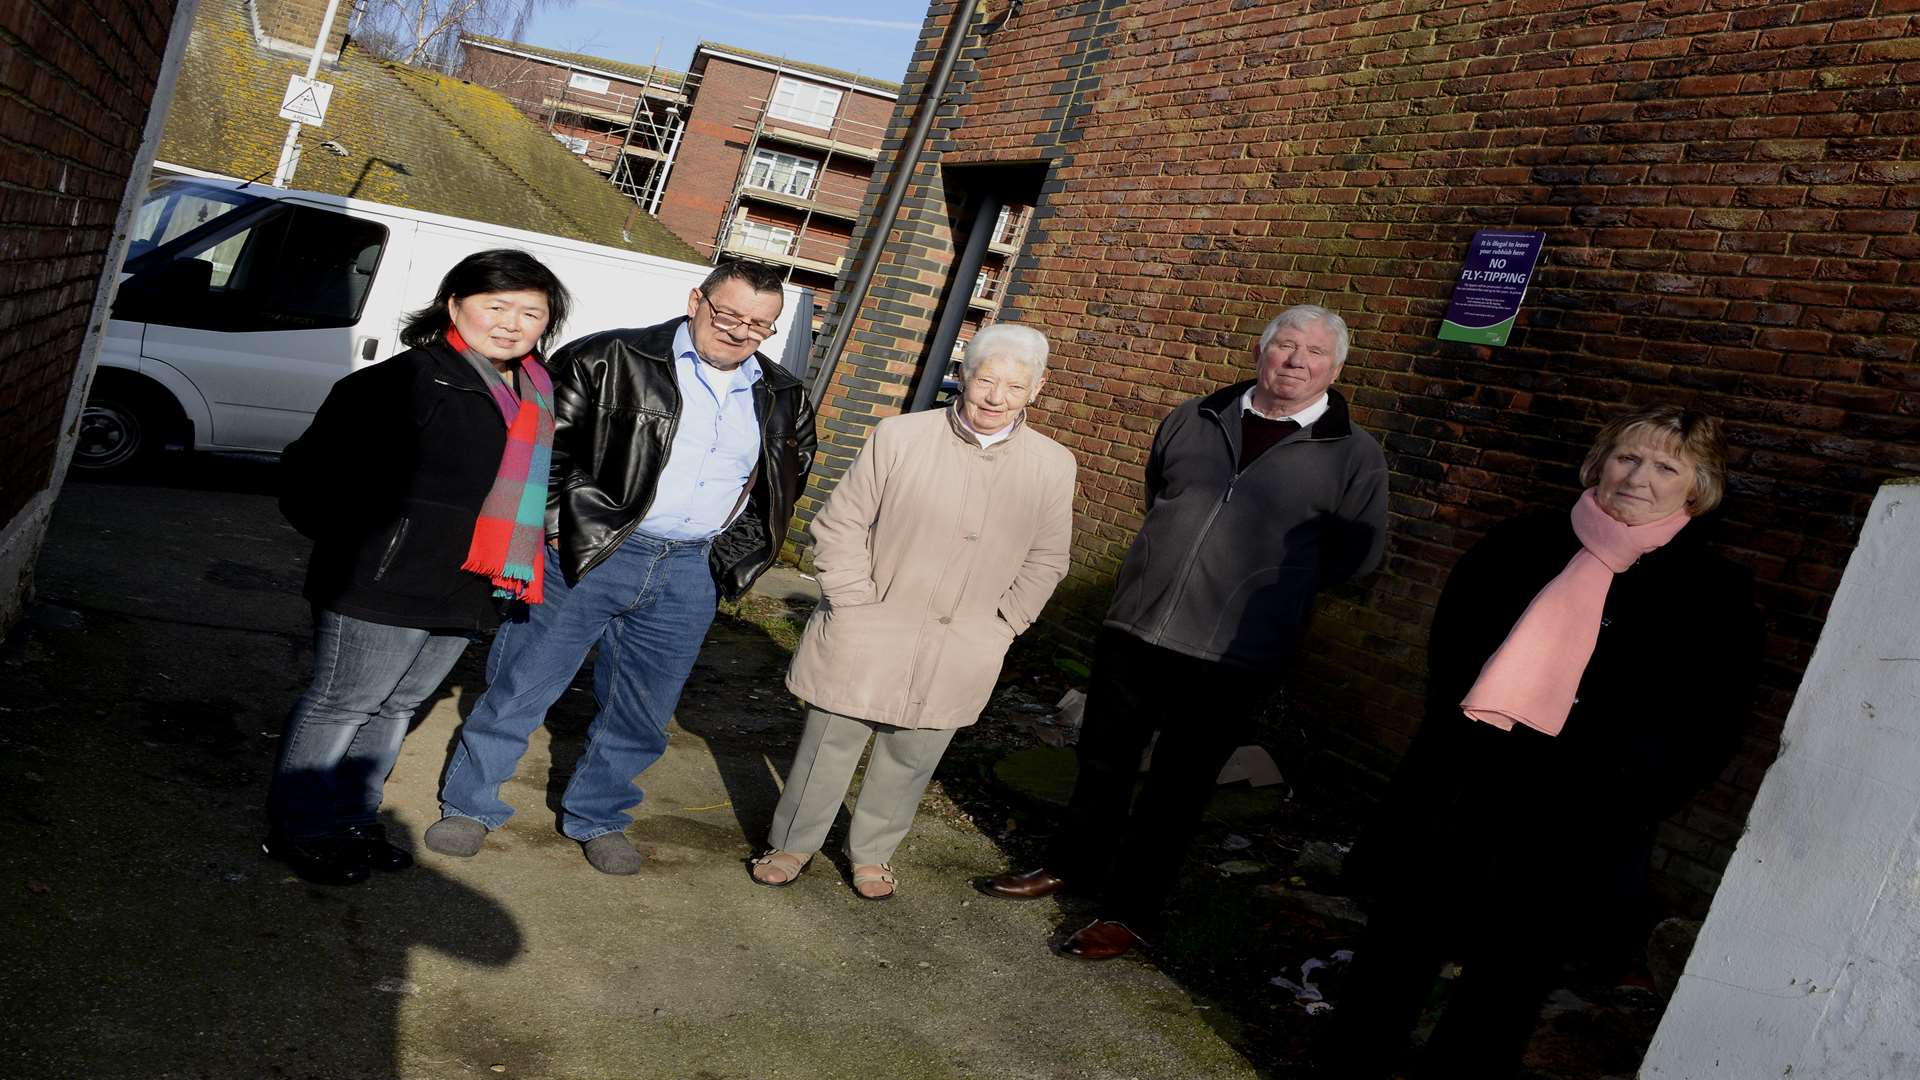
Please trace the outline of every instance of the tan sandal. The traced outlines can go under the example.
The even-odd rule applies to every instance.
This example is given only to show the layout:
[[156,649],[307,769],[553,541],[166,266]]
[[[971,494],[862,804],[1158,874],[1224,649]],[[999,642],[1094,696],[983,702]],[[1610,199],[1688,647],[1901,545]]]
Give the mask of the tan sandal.
[[[813,856],[802,857],[780,849],[773,849],[751,861],[749,873],[754,883],[771,888],[783,888],[791,885],[810,864]],[[762,867],[770,871],[784,875],[780,880],[770,880],[762,875]]]
[[[897,879],[889,864],[861,864],[853,867],[852,882],[855,894],[859,899],[876,902],[894,899],[897,883]],[[886,892],[875,894],[863,892],[860,887],[865,884],[883,884],[888,887]]]

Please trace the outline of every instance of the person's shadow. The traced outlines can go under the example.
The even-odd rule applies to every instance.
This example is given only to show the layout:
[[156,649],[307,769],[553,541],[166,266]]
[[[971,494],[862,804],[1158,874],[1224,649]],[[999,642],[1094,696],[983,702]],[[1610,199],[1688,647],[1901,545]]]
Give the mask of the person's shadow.
[[[471,980],[507,965],[523,951],[523,936],[516,921],[499,903],[423,862],[396,874],[380,873],[359,887],[331,888],[300,883],[275,864],[263,864],[262,904],[231,930],[225,945],[248,954],[234,957],[234,974],[251,971],[256,977],[223,980],[217,988],[201,983],[194,991],[225,1002],[226,1052],[202,1064],[210,1077],[321,1076],[396,1080],[407,1071],[400,1054],[402,1011],[436,1012],[455,1009],[471,995]],[[528,1058],[524,1038],[505,1046],[498,1024],[458,1023],[409,1028],[405,1046],[431,1060],[455,1059],[477,1072],[496,1062]],[[446,978],[442,962],[432,978],[417,974],[419,950],[439,952],[456,964],[458,978]],[[390,825],[395,838],[407,831]]]

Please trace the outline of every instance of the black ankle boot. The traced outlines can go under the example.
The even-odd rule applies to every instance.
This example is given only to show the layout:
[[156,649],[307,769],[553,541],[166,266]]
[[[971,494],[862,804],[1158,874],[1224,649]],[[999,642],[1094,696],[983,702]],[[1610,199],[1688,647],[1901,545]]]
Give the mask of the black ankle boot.
[[311,883],[340,886],[357,884],[367,880],[370,875],[369,863],[364,854],[362,842],[340,838],[297,839],[273,833],[261,845],[264,853],[284,863],[299,877]]
[[375,823],[361,826],[349,826],[344,831],[345,843],[359,845],[364,861],[373,868],[385,872],[400,871],[412,866],[415,859],[406,851],[388,842],[386,827],[381,824]]

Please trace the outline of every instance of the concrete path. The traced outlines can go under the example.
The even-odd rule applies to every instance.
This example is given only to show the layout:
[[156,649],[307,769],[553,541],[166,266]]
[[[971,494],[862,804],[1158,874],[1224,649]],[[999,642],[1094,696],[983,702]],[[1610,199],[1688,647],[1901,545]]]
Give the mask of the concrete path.
[[[41,563],[36,614],[0,651],[0,1029],[0,1077],[596,1078],[1190,1078],[1254,1076],[1179,987],[1142,961],[1084,965],[1046,951],[1061,916],[1053,903],[1007,904],[980,898],[967,879],[1004,868],[1003,855],[980,833],[925,812],[897,860],[902,892],[891,904],[855,900],[840,867],[819,859],[789,890],[754,887],[743,866],[764,831],[798,726],[798,711],[778,684],[785,653],[750,624],[722,619],[688,688],[666,757],[641,779],[648,796],[630,835],[651,857],[637,878],[600,876],[555,829],[552,807],[592,710],[583,679],[556,710],[504,795],[522,812],[474,860],[450,860],[417,847],[460,714],[482,689],[482,649],[472,649],[407,744],[386,794],[391,823],[421,857],[418,868],[346,890],[307,886],[257,854],[261,802],[282,714],[309,675],[307,611],[298,594],[305,549],[262,493],[70,483]],[[262,473],[223,475],[226,487],[265,489]]]

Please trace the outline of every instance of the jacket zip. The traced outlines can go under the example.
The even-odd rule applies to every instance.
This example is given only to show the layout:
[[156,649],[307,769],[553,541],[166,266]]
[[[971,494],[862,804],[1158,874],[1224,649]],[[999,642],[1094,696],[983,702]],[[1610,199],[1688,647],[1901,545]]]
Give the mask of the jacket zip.
[[[1165,608],[1159,624],[1155,629],[1152,643],[1158,644],[1173,613],[1177,610],[1192,571],[1198,560],[1198,555],[1219,513],[1231,499],[1233,487],[1242,471],[1236,469],[1230,473],[1229,480],[1223,496],[1215,505],[1204,522],[1198,536],[1188,551],[1186,563],[1171,602]],[[1235,450],[1231,439],[1215,413],[1211,418],[1227,446],[1230,463]]]
[[377,567],[373,580],[377,582],[384,578],[404,541],[410,525],[410,517],[402,517],[399,522]]

